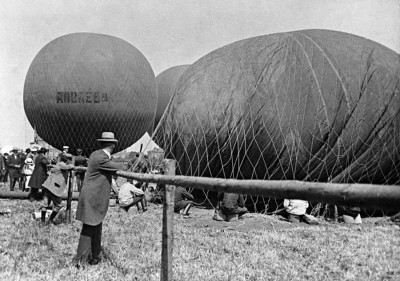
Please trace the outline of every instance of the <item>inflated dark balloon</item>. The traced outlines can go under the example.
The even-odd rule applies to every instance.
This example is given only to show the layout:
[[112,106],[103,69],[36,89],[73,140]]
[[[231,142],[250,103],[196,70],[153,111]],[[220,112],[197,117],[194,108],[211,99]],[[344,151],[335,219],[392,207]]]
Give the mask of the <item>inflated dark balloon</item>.
[[155,78],[152,68],[141,52],[127,42],[118,38],[101,34],[85,33],[74,33],[57,38],[43,47],[34,59],[27,73],[24,89],[24,107],[28,119],[37,132],[46,142],[59,149],[64,145],[69,145],[73,153],[78,146],[83,149],[86,155],[98,147],[97,140],[103,131],[112,131],[119,141],[116,152],[128,147],[137,140],[147,131],[152,133],[157,101],[157,95]]
[[177,84],[180,78],[184,72],[190,65],[178,65],[180,66],[175,66],[167,69],[156,76],[156,80],[158,92],[158,97],[156,114],[154,126],[155,129],[160,120],[175,90]]
[[391,184],[400,182],[400,55],[373,41],[354,35],[328,30],[303,30],[255,37],[230,44],[212,52],[191,65],[181,78],[171,102],[156,134],[156,142],[166,150],[166,157],[177,159],[179,166],[177,174],[245,179],[292,179],[310,181],[355,182],[382,183]]

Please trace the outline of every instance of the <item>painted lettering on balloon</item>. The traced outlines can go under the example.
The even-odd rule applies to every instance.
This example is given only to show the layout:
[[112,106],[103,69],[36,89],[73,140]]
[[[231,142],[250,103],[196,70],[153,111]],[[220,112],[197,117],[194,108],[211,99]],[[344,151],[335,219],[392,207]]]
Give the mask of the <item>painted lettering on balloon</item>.
[[107,102],[109,101],[107,93],[95,92],[87,91],[89,92],[70,92],[58,91],[56,97],[56,102],[59,103],[96,103]]

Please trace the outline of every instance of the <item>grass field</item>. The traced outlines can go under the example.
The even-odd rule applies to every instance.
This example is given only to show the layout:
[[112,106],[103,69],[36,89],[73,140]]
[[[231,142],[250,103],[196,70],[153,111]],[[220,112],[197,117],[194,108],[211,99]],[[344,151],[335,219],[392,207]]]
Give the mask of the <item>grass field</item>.
[[[214,211],[194,208],[189,219],[175,218],[173,274],[175,280],[400,280],[400,227],[388,222],[386,218],[366,218],[362,226],[338,224],[331,224],[324,222],[317,226],[311,226],[303,224],[295,225],[280,221],[276,217],[257,214],[248,214],[245,220],[233,223],[218,223],[210,219]],[[99,265],[89,266],[79,270],[71,266],[71,261],[76,249],[82,223],[74,220],[71,224],[42,226],[32,218],[31,213],[39,210],[40,202],[30,202],[26,200],[16,200],[0,199],[0,280],[160,280],[161,248],[162,208],[151,204],[148,211],[140,215],[135,208],[126,213],[117,207],[111,207],[103,223],[103,246],[109,258]],[[76,209],[75,201],[72,208]]]

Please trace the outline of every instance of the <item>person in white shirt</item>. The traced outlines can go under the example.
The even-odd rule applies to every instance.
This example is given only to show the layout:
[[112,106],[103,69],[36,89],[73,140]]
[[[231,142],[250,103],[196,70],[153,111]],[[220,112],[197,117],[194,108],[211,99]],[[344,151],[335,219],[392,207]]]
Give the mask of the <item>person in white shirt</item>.
[[120,186],[118,193],[118,198],[119,206],[125,210],[127,213],[131,207],[141,202],[144,198],[144,192],[140,189],[134,185],[139,183],[138,182],[130,179],[131,180],[129,180]]
[[309,205],[308,201],[296,199],[284,199],[284,206],[286,211],[288,215],[288,221],[292,223],[297,223],[304,222],[308,224],[317,224],[319,223],[315,220],[310,219],[310,216],[306,215],[307,207],[308,209]]

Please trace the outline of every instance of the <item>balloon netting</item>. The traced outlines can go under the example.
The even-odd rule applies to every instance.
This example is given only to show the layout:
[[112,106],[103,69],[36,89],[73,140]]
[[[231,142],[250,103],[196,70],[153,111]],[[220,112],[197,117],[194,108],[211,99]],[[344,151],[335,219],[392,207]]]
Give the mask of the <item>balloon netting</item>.
[[[325,35],[303,32],[294,32],[269,38],[261,37],[240,41],[217,50],[196,62],[186,71],[177,87],[168,107],[153,135],[153,139],[165,150],[165,157],[177,160],[176,175],[223,178],[269,180],[295,180],[319,182],[350,183],[400,184],[400,108],[399,55],[393,57],[398,61],[391,61],[391,57],[382,54],[383,49],[374,43],[357,46],[354,50],[346,49],[344,54],[334,49],[338,39],[331,34]],[[282,208],[282,200],[246,195],[246,205],[252,205],[258,212],[273,212]],[[215,205],[213,192],[203,191],[204,204]],[[314,201],[312,214],[328,212],[324,205]],[[342,34],[341,41],[352,46],[353,38]]]

